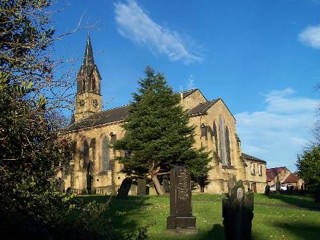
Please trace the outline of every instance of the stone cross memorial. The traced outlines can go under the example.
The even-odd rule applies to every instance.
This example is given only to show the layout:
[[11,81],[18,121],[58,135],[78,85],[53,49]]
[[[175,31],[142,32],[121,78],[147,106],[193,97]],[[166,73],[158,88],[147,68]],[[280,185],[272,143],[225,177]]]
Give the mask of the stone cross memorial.
[[180,166],[176,167],[170,171],[170,215],[167,219],[167,229],[172,230],[183,233],[197,233],[195,225],[196,223],[196,218],[192,216],[191,191],[191,179],[190,174],[186,168]]
[[253,214],[253,207],[254,199],[253,194],[250,190],[247,194],[245,191],[242,181],[241,180],[236,182],[235,186],[231,190],[231,194],[226,198],[222,199],[222,213],[224,218],[223,223],[225,230],[225,240],[251,240],[251,233]]

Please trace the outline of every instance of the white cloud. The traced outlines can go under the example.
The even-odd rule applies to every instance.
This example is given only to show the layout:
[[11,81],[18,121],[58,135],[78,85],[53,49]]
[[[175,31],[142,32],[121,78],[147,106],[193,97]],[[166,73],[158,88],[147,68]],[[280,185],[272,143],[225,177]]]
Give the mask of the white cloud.
[[318,26],[310,26],[308,27],[299,34],[298,39],[302,42],[311,47],[318,49],[320,49],[320,25],[316,25]]
[[191,53],[187,48],[182,37],[175,31],[166,28],[153,21],[143,9],[133,0],[128,0],[127,3],[123,3],[119,2],[115,3],[115,18],[118,25],[118,31],[122,36],[131,40],[134,42],[147,47],[153,52],[167,56],[172,61],[181,61],[185,63],[193,63],[200,62],[204,59],[198,54]]
[[295,163],[297,158],[297,154],[300,154],[307,143],[311,140],[311,136],[310,132],[314,124],[316,109],[318,105],[318,101],[314,99],[303,97],[296,97],[293,89],[289,88],[279,91],[272,91],[265,95],[266,108],[261,111],[251,112],[244,112],[236,114],[237,124],[237,131],[241,140],[243,152],[253,155],[267,161],[267,167],[287,166],[291,171],[295,170]]
[[190,75],[188,79],[187,87],[189,91],[189,89],[194,89],[195,87],[194,78],[193,80],[193,75]]

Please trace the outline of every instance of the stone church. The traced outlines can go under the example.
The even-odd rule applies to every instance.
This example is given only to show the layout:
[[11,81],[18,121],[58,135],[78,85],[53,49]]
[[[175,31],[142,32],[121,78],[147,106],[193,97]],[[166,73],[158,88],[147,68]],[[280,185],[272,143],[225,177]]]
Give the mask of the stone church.
[[[77,75],[77,85],[76,102],[73,122],[63,131],[63,135],[68,137],[73,141],[74,154],[69,167],[63,177],[65,189],[70,188],[73,192],[80,193],[89,191],[96,194],[111,194],[116,192],[126,177],[121,171],[123,165],[114,159],[124,153],[112,149],[113,142],[117,139],[121,139],[126,134],[122,126],[128,114],[128,106],[121,106],[113,109],[103,110],[102,105],[101,84],[102,78],[95,63],[91,41],[89,36],[86,43],[83,62]],[[208,174],[207,185],[201,189],[196,183],[194,191],[203,191],[209,193],[228,193],[228,183],[230,179],[243,180],[246,187],[251,189],[255,192],[263,192],[266,185],[266,162],[241,152],[241,143],[236,130],[236,120],[222,99],[208,100],[199,89],[193,89],[180,93],[180,103],[190,114],[190,124],[195,125],[195,147],[204,147],[211,155],[212,159],[210,163],[211,169]],[[154,187],[150,186],[149,194],[155,193]],[[133,186],[129,194],[136,194],[136,190]]]

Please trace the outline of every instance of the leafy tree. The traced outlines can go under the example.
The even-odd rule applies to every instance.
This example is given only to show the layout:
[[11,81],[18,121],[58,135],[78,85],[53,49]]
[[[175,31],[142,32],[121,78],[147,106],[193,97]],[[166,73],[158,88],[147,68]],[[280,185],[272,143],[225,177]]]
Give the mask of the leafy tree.
[[298,155],[297,163],[296,164],[298,171],[299,176],[303,179],[308,187],[312,189],[313,188],[318,184],[320,183],[320,144],[309,149],[304,151],[302,155]]
[[[49,17],[44,10],[52,4],[50,0],[35,1],[15,0],[2,0],[0,4],[0,111],[0,211],[1,218],[0,223],[0,229],[8,231],[5,226],[9,227],[10,223],[14,223],[16,227],[21,223],[16,232],[17,233],[28,224],[33,228],[38,230],[36,235],[42,232],[38,237],[44,239],[48,237],[40,228],[46,229],[45,225],[54,223],[61,218],[60,208],[64,206],[68,197],[58,194],[59,186],[59,181],[56,177],[57,173],[66,163],[70,158],[71,154],[68,142],[59,138],[56,131],[57,127],[54,123],[51,113],[48,108],[50,101],[41,94],[47,88],[54,88],[52,73],[54,64],[49,57],[50,48],[53,42],[54,31],[49,25]],[[1,232],[1,237],[7,238],[6,233]]]
[[[125,238],[116,234],[112,229],[109,217],[105,214],[110,202],[99,204],[92,202],[88,204],[75,199],[69,195],[59,193],[61,182],[57,177],[57,173],[66,166],[71,158],[72,150],[68,140],[60,137],[57,131],[64,120],[55,110],[63,101],[68,100],[57,94],[60,92],[64,93],[69,86],[66,81],[53,78],[53,73],[55,62],[51,60],[50,53],[55,39],[53,37],[54,31],[50,24],[50,18],[48,11],[52,0],[1,0],[0,5],[0,187],[0,233],[1,239],[118,239],[133,239],[134,235],[130,238]],[[137,238],[145,235],[146,229],[138,230],[142,232]]]
[[133,102],[130,106],[130,113],[123,126],[126,131],[124,138],[116,141],[114,145],[115,149],[121,150],[125,150],[125,155],[119,158],[125,167],[125,172],[141,176],[150,176],[154,184],[158,194],[163,194],[158,178],[159,174],[166,173],[176,166],[186,166],[191,172],[194,177],[205,176],[209,169],[208,164],[209,160],[208,155],[203,149],[198,150],[193,147],[194,141],[194,127],[189,125],[189,118],[187,112],[183,110],[179,103],[179,95],[175,94],[172,89],[168,86],[164,77],[162,74],[155,74],[151,68],[147,67],[145,71],[147,77],[139,81],[140,88],[137,93],[133,93]]

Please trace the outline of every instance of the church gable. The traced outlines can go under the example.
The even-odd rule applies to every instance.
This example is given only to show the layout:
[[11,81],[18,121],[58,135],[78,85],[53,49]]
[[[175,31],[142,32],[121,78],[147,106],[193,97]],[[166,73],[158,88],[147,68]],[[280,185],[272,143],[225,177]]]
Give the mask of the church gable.
[[181,99],[180,103],[183,107],[185,109],[189,109],[189,110],[194,108],[201,103],[203,103],[207,102],[207,100],[199,89],[194,89],[183,92],[181,92]]

